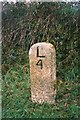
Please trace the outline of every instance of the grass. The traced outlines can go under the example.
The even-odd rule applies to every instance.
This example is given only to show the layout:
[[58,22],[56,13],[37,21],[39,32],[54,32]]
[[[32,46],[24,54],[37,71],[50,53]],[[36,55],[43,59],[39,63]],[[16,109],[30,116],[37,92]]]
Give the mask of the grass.
[[30,83],[29,66],[28,62],[26,65],[21,65],[16,63],[16,65],[10,68],[7,72],[3,77],[2,88],[2,95],[3,93],[2,102],[2,117],[5,118],[78,118],[79,116],[79,111],[78,98],[79,100],[78,86],[79,86],[77,82],[73,81],[69,81],[57,80],[57,88],[56,103],[53,105],[52,105],[45,103],[41,105],[36,103],[34,104],[32,103],[30,93]]

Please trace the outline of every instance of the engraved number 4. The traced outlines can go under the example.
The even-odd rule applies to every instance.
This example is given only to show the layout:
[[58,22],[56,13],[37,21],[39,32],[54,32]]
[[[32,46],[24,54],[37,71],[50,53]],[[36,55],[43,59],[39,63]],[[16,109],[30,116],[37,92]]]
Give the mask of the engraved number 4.
[[42,60],[40,59],[37,63],[36,65],[41,67],[42,70],[43,67]]

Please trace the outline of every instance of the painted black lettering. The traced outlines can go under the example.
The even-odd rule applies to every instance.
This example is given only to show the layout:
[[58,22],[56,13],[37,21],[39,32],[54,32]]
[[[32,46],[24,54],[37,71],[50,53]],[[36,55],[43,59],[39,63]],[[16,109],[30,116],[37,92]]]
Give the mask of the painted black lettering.
[[37,48],[37,57],[46,57],[44,56],[40,56],[39,53],[39,45]]
[[35,65],[40,66],[41,70],[43,68],[43,64],[41,58],[37,63],[37,64]]

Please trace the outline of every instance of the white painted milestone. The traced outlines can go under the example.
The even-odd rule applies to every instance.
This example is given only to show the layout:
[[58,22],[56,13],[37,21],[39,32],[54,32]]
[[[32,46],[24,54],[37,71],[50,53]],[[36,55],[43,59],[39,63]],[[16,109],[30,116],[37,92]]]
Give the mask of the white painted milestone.
[[29,54],[30,68],[30,72],[31,88],[31,99],[35,104],[35,102],[38,103],[42,104],[43,103],[49,103],[53,104],[55,102],[56,88],[55,90],[56,76],[56,52],[54,46],[52,44],[44,42],[40,42],[42,43],[37,43],[33,45],[30,49]]

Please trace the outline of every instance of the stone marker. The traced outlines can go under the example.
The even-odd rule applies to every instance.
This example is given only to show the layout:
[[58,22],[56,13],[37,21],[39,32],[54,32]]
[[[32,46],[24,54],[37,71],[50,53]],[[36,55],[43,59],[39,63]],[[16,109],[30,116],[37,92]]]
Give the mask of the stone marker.
[[41,103],[45,102],[53,104],[55,100],[56,90],[55,90],[56,74],[56,54],[55,49],[53,45],[49,43],[41,42],[42,43],[37,43],[33,45],[30,49],[29,53],[30,67],[30,71],[31,87],[31,97],[32,101],[37,103]]

